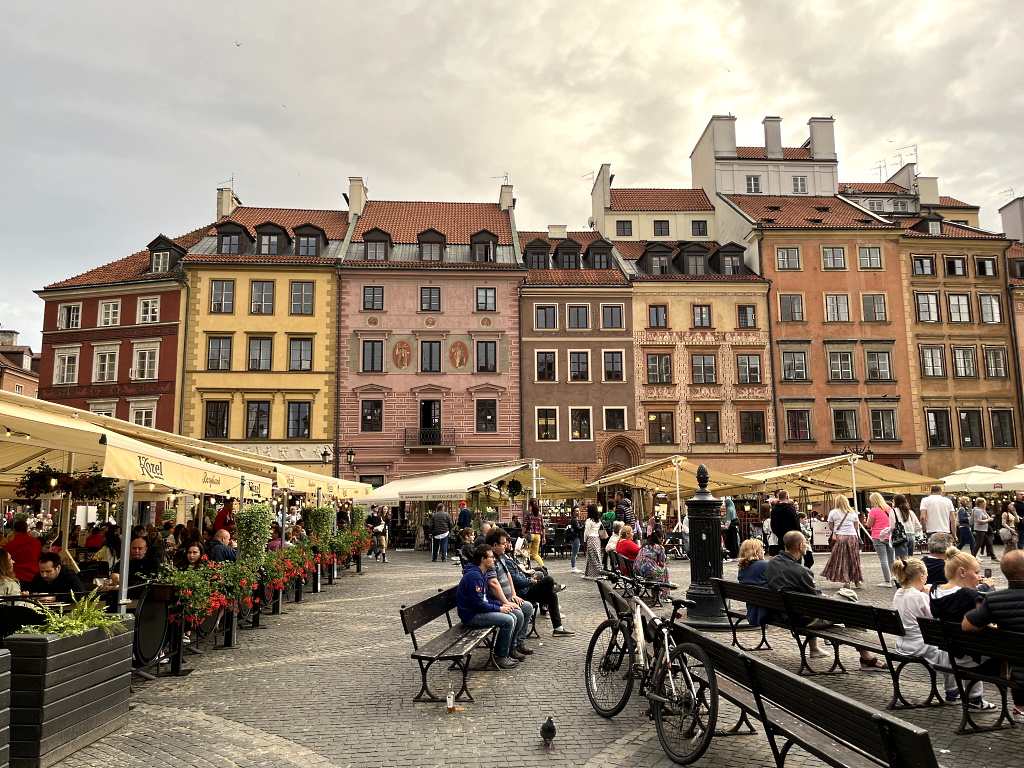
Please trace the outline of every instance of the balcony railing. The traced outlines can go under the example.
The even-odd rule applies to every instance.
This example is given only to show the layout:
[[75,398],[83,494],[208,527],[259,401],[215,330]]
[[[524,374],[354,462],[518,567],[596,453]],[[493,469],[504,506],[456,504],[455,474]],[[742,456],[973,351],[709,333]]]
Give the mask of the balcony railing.
[[404,446],[407,453],[414,449],[427,449],[429,453],[435,448],[446,449],[453,453],[455,448],[455,428],[404,428]]

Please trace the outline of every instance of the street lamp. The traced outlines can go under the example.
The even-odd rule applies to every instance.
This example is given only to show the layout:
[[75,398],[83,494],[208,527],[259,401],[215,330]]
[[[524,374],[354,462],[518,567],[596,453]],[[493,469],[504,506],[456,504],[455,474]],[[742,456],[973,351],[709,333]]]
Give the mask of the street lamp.
[[322,465],[328,465],[330,462],[332,454],[331,448],[328,446],[324,446],[324,450],[320,454],[322,461]]
[[355,451],[350,447],[345,454],[347,463],[350,465],[354,464],[356,457]]

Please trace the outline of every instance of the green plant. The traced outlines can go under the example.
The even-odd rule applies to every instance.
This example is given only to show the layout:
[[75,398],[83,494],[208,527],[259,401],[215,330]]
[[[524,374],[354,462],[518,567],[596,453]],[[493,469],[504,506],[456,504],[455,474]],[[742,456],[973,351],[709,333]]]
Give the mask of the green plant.
[[169,565],[164,565],[159,576],[159,582],[175,586],[177,602],[173,610],[176,619],[193,625],[201,622],[205,617],[222,608],[230,607],[253,606],[253,590],[259,581],[256,567],[249,561],[213,563],[204,556],[198,567],[178,570]]
[[240,557],[261,565],[266,555],[266,547],[271,535],[271,524],[275,519],[275,514],[268,503],[259,503],[244,506],[235,513],[236,534],[238,541],[238,551]]
[[523,490],[522,484],[517,478],[513,478],[508,481],[506,488],[510,501],[514,504],[515,499],[522,494]]
[[305,521],[305,528],[309,536],[313,539],[324,541],[330,538],[332,531],[332,525],[335,514],[333,509],[329,507],[312,507],[303,510],[303,517]]
[[315,557],[310,547],[304,544],[297,543],[292,545],[283,547],[279,550],[267,553],[263,568],[265,582],[275,589],[283,590],[291,579],[305,576],[313,569]]
[[114,614],[106,613],[106,604],[101,605],[97,590],[94,589],[90,594],[80,600],[66,613],[54,610],[38,610],[45,620],[37,625],[26,625],[15,633],[24,634],[49,634],[65,637],[80,635],[93,628],[99,628],[108,636],[127,631],[120,617]]
[[99,467],[93,463],[86,472],[70,473],[58,470],[41,461],[37,467],[26,470],[19,480],[15,490],[19,498],[36,499],[44,495],[60,493],[75,499],[84,500],[111,500],[116,498],[119,494],[116,480],[101,476]]

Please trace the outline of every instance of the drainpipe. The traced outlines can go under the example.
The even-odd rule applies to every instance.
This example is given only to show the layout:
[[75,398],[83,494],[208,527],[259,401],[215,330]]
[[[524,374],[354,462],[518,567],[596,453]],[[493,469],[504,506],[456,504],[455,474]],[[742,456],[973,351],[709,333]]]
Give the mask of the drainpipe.
[[[1013,343],[1015,353],[1013,356],[1014,363],[1017,371],[1013,377],[1017,394],[1018,406],[1017,410],[1018,418],[1024,419],[1022,408],[1024,408],[1024,391],[1022,387],[1020,363],[1019,330],[1017,326],[1013,293],[1014,291],[1013,286],[1008,286],[1008,305],[1007,309],[1010,317],[1010,322],[1011,336]],[[1007,263],[1004,253],[1003,266],[1005,271]],[[1020,454],[1016,457],[1020,459]]]
[[333,474],[336,478],[340,477],[340,421],[339,417],[342,394],[342,366],[341,362],[343,297],[342,292],[343,283],[341,267],[346,257],[360,214],[350,216],[349,223],[341,249],[341,255],[336,261],[336,294],[335,357],[335,390],[333,423]]
[[[774,344],[772,301],[772,295],[773,282],[768,280],[768,290],[766,294],[767,313],[766,322],[769,338],[769,355],[770,379],[773,383],[771,397],[771,404],[774,421],[776,425],[775,440],[776,466],[781,466],[781,434],[783,426],[779,419],[779,406],[777,384],[778,380]],[[763,277],[763,238],[758,231],[757,240],[758,273]]]
[[[183,435],[183,418],[185,403],[184,396],[185,384],[187,351],[189,323],[190,297],[190,287],[187,270],[183,268],[184,276],[180,278],[185,290],[185,302],[179,309],[179,316],[184,316],[181,325],[181,339],[179,343],[180,355],[180,378],[178,384],[178,395],[179,407],[178,420],[176,432]],[[181,267],[180,261],[177,267]]]

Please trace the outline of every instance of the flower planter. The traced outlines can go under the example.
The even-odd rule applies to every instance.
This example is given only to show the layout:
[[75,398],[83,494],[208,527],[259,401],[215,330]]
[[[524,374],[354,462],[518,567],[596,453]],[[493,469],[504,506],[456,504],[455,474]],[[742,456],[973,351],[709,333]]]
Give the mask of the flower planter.
[[11,656],[9,651],[0,649],[0,768],[6,768],[9,764],[10,732],[9,726],[10,722],[10,689],[11,677],[10,673],[11,663]]
[[79,636],[67,637],[34,634],[12,635],[5,640],[15,672],[11,675],[10,744],[10,768],[46,768],[127,723],[132,663],[133,619],[128,616],[125,620],[126,631],[108,637],[101,629],[92,629]]

